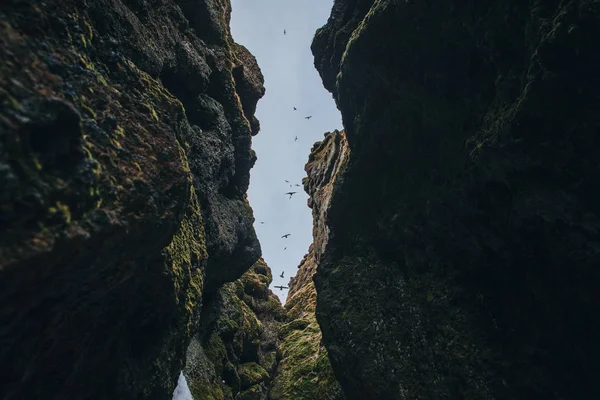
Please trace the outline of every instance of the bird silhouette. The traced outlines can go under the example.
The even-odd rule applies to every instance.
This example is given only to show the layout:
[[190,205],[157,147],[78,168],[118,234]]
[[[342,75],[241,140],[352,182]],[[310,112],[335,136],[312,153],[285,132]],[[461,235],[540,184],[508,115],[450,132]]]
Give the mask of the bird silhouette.
[[293,110],[296,111],[298,109],[295,107],[293,107]]
[[288,32],[284,29],[283,32],[284,35]]
[[307,116],[304,118],[308,120],[309,119],[313,117],[311,116]]
[[288,248],[286,247],[285,246],[283,250],[286,250]]
[[296,187],[300,187],[302,185],[298,184],[295,184]]
[[260,222],[260,224],[264,224],[266,222]]
[[289,183],[289,181],[287,180],[284,181],[287,183]]
[[287,233],[289,234],[284,234],[284,235],[280,237],[282,238],[287,238],[292,234]]
[[291,199],[294,193],[295,194],[298,192],[288,192],[286,193],[285,194],[285,195],[289,195],[290,196],[289,198]]
[[296,135],[294,141],[297,141],[298,139],[298,138]]
[[284,272],[286,271],[282,271],[282,273],[280,275],[281,278],[284,278]]
[[280,289],[281,292],[283,289],[289,289],[289,287],[285,286],[273,286],[276,288]]

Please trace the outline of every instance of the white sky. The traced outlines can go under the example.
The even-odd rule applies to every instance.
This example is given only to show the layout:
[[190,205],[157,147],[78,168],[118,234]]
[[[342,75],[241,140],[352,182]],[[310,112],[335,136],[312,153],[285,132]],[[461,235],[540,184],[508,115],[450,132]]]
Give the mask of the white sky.
[[[290,277],[296,274],[297,268],[312,241],[312,216],[306,202],[308,197],[302,187],[290,186],[285,181],[293,185],[300,184],[305,174],[304,167],[313,143],[322,139],[325,132],[342,128],[341,117],[330,94],[323,87],[322,82],[313,65],[313,58],[310,47],[316,29],[325,24],[330,13],[333,0],[232,0],[232,15],[231,28],[234,40],[247,47],[256,58],[265,78],[266,95],[259,101],[256,115],[261,124],[261,131],[252,141],[259,160],[251,171],[251,180],[248,195],[256,219],[255,228],[262,247],[263,257],[272,270],[274,279],[271,287],[284,303],[287,291],[273,288],[274,284],[287,286]],[[290,191],[299,192],[290,199],[284,193]],[[292,233],[288,239],[282,239],[281,235]],[[284,279],[278,276],[285,270]],[[313,116],[307,121],[304,116]]]

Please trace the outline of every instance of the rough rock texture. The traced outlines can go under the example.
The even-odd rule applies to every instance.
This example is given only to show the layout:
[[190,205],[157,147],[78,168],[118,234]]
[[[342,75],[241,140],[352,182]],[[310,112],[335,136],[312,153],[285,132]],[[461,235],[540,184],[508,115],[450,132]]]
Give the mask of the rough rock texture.
[[268,288],[272,280],[271,270],[261,258],[251,269],[235,282],[226,284],[216,294],[206,301],[203,307],[200,332],[193,338],[188,350],[185,373],[191,392],[196,400],[219,400],[226,399],[247,400],[266,400],[269,386],[277,364],[277,332],[285,317],[285,312],[278,299]]
[[334,183],[350,155],[346,138],[343,132],[335,131],[325,134],[324,140],[314,145],[305,168],[308,176],[303,182],[306,192],[310,195],[309,202],[313,216],[313,240],[308,253],[301,262],[298,272],[290,281],[290,289],[285,307],[287,311],[287,324],[283,325],[279,333],[281,341],[279,347],[280,361],[271,392],[272,399],[277,400],[311,399],[328,400],[340,400],[344,398],[340,387],[333,374],[327,353],[321,339],[321,332],[315,316],[316,294],[313,280],[321,255],[325,249],[329,235],[326,219]]
[[596,0],[499,1],[489,2],[376,0],[336,0],[329,23],[317,32],[312,48],[317,68],[340,108],[352,155],[343,174],[335,182],[328,213],[329,239],[316,273],[317,316],[335,373],[349,399],[543,399],[600,398],[596,375],[600,367],[600,304],[599,165],[600,61],[596,38],[600,37],[600,3]]
[[202,296],[216,292],[223,282],[237,279],[258,259],[261,251],[252,227],[253,215],[244,195],[255,156],[249,145],[259,126],[253,115],[256,102],[263,94],[262,77],[253,57],[229,37],[229,0],[201,1],[146,0],[48,1],[5,0],[0,10],[0,361],[0,399],[168,399],[184,364],[186,347],[197,326]]

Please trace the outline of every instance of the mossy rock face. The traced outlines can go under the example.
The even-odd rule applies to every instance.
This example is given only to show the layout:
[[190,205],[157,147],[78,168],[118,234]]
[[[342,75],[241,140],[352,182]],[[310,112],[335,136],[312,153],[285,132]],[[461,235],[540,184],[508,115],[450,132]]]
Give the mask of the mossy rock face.
[[308,175],[303,181],[305,189],[310,196],[309,204],[312,209],[313,219],[313,240],[308,253],[301,262],[297,274],[290,281],[290,289],[286,303],[287,321],[278,331],[280,341],[278,351],[280,360],[271,389],[270,395],[273,400],[317,399],[330,400],[343,400],[344,396],[340,386],[333,375],[327,352],[323,345],[321,333],[315,314],[317,296],[313,281],[313,277],[323,250],[329,239],[326,217],[326,212],[330,202],[333,184],[338,179],[349,154],[344,132],[334,131],[325,134],[324,140],[314,145],[305,168]]
[[[597,184],[600,178],[598,131],[600,54],[592,38],[600,37],[600,13],[597,1],[496,2],[336,0],[328,23],[317,32],[312,48],[317,68],[341,111],[351,155],[343,172],[334,185],[327,215],[329,238],[315,274],[317,316],[336,376],[349,399],[554,399],[600,397],[600,390],[594,379],[600,353],[596,337],[600,331],[600,297],[596,296],[598,284],[600,205]],[[318,144],[312,157],[316,162],[322,154]]]
[[[252,56],[231,41],[228,25],[228,7],[206,2],[214,18],[224,24],[221,44],[208,47],[204,39],[189,29],[189,18],[174,1],[163,1],[160,7],[146,2],[99,0],[95,2],[6,0],[0,12],[0,341],[0,361],[4,367],[0,382],[0,398],[93,399],[165,399],[171,396],[183,365],[189,340],[198,329],[202,297],[217,290],[225,281],[239,278],[261,254],[252,226],[253,216],[244,194],[255,157],[250,148],[254,107],[262,92],[262,77]],[[208,116],[201,128],[194,121],[196,112]],[[210,98],[213,102],[199,104],[199,98]],[[234,67],[245,72],[233,76]]]
[[282,325],[278,333],[279,337],[284,337],[288,335],[291,331],[296,330],[303,330],[309,325],[311,321],[304,319],[296,319],[286,324]]
[[241,385],[241,389],[247,389],[265,380],[269,379],[269,374],[258,363],[253,362],[242,364],[238,369],[238,373],[240,377]]
[[261,400],[268,399],[268,388],[262,383],[253,386],[249,389],[243,391],[237,394],[235,398],[237,400]]
[[[201,321],[201,329],[189,346],[185,372],[190,389],[196,399],[249,399],[266,400],[272,376],[276,369],[277,333],[285,317],[285,312],[278,299],[267,287],[272,282],[271,270],[261,258],[254,266],[237,281],[227,284],[213,295],[205,299]],[[247,293],[250,286],[253,297]]]
[[[280,360],[270,394],[272,399],[291,399],[307,400],[311,399],[340,400],[344,398],[340,388],[333,374],[327,353],[321,342],[321,333],[313,309],[302,312],[303,318],[294,320],[282,326],[279,331],[280,344],[278,350]],[[286,304],[286,308],[293,302],[298,302],[301,294],[306,291],[310,293],[308,297],[313,299],[317,296],[312,282],[306,282],[296,293],[296,297],[291,297]],[[296,313],[300,307],[305,307],[306,303],[302,302],[296,305]]]

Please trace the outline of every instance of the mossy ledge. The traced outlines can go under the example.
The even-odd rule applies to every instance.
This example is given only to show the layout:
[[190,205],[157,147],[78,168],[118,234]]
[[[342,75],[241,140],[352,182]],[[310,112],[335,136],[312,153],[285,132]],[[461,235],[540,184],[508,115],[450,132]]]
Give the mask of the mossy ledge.
[[316,66],[341,111],[351,154],[344,171],[334,184],[327,219],[330,237],[320,258],[314,281],[317,293],[316,313],[333,369],[348,399],[477,399],[600,399],[596,375],[599,368],[600,287],[600,162],[600,96],[600,54],[595,38],[600,37],[600,4],[597,0],[468,2],[449,0],[335,0],[329,22],[317,32],[312,47]]
[[[264,92],[262,76],[251,53],[233,42],[229,31],[230,2],[100,0],[96,1],[52,0],[46,1],[6,0],[0,11],[0,300],[0,399],[169,399],[184,363],[187,345],[200,328],[201,304],[227,282],[237,279],[260,258],[260,247],[252,227],[253,217],[245,195],[251,168],[256,158],[249,146],[260,125],[252,113]],[[222,223],[234,229],[218,229]],[[211,25],[214,29],[194,29]]]

